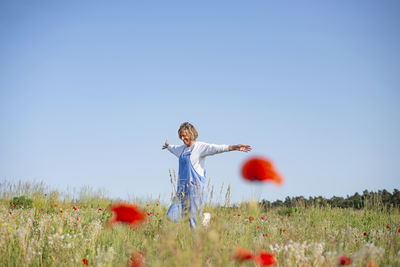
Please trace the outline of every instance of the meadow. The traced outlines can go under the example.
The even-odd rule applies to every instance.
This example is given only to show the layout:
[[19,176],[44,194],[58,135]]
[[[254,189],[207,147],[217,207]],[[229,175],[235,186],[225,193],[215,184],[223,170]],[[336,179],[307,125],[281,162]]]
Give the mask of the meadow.
[[[194,231],[186,221],[175,223],[168,220],[165,215],[168,207],[157,200],[135,201],[145,213],[146,221],[134,228],[124,224],[109,225],[112,214],[109,206],[117,201],[106,198],[101,192],[92,192],[87,188],[72,197],[54,190],[50,190],[43,184],[18,183],[2,182],[0,188],[0,266],[202,266],[256,266],[261,265],[250,258],[241,262],[238,252],[247,250],[256,255],[260,250],[275,255],[277,266],[333,266],[350,264],[352,266],[400,266],[400,215],[398,209],[380,204],[368,205],[360,210],[313,206],[308,208],[301,203],[292,208],[278,208],[262,209],[257,202],[244,202],[234,206],[227,204],[209,205],[204,209],[212,215],[210,222],[206,227],[200,224]],[[225,195],[229,199],[229,191]]]

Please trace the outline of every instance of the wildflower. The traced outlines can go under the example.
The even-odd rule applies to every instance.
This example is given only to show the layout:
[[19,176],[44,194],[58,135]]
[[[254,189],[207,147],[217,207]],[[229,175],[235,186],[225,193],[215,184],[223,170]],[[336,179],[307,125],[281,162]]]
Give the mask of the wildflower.
[[131,256],[130,261],[128,265],[130,267],[139,267],[144,266],[145,260],[145,254],[142,252],[133,252]]
[[267,237],[268,237],[268,233],[265,233],[264,236]]
[[121,203],[112,206],[111,209],[114,213],[116,215],[112,218],[111,223],[122,222],[126,223],[133,227],[134,226],[145,220],[145,214],[140,208],[133,204],[125,204]]
[[282,229],[281,232],[285,233],[286,231],[286,229]]
[[87,207],[85,204],[84,206],[85,210]]
[[259,227],[261,226],[257,226],[257,229],[261,228]]
[[398,230],[399,234],[400,232],[400,227]]
[[288,216],[291,217],[291,213],[288,213]]
[[9,214],[12,215],[12,213],[13,212],[9,211]]
[[373,262],[369,262],[367,266],[370,267],[376,267],[376,264]]
[[249,181],[270,181],[274,182],[279,185],[282,184],[282,177],[278,174],[270,160],[260,157],[254,157],[249,159],[243,164],[242,169],[242,174],[243,178]]
[[60,213],[63,213],[62,209],[61,211],[60,209]]
[[55,204],[54,203],[54,207],[57,207],[59,205]]
[[98,211],[102,211],[101,207],[100,209],[99,207]]
[[250,216],[249,219],[250,222],[254,221],[254,217]]
[[387,223],[386,228],[389,229],[389,224],[388,225]]
[[240,217],[242,215],[239,214],[236,216]]
[[350,265],[351,263],[351,259],[349,257],[345,256],[342,256],[338,258],[338,265],[342,266],[345,265]]
[[260,220],[264,220],[264,216],[260,218],[262,219]]
[[74,205],[73,208],[74,210],[78,210],[77,209]]
[[147,215],[150,216],[152,215],[152,212],[148,212]]
[[84,265],[89,265],[88,260],[85,258],[84,259],[83,257],[82,262]]
[[367,236],[367,233],[365,232],[362,234],[365,236]]
[[274,265],[278,263],[273,253],[268,253],[267,251],[261,250],[260,250],[258,254],[254,258],[254,262],[262,266],[270,266]]
[[248,249],[244,248],[237,247],[236,249],[235,247],[235,252],[231,257],[232,259],[236,261],[240,264],[247,260],[249,260],[253,258],[253,255]]

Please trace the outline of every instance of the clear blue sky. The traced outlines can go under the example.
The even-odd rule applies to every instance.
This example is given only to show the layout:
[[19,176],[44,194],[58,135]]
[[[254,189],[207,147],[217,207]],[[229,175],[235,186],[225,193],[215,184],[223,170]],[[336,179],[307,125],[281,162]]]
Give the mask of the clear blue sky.
[[[107,189],[111,197],[126,198],[128,194],[139,198],[158,197],[167,200],[172,191],[167,170],[178,167],[178,161],[171,153],[160,149],[167,137],[172,144],[181,144],[176,132],[181,122],[189,121],[197,127],[200,141],[219,144],[250,144],[254,148],[252,153],[231,152],[208,158],[206,164],[207,173],[216,188],[231,183],[233,202],[257,197],[270,200],[283,199],[287,196],[344,196],[367,189],[371,190],[400,188],[400,174],[400,1],[200,1],[113,1],[0,1],[0,180],[40,181],[57,188],[88,186]],[[241,180],[238,170],[244,159],[251,155],[262,155],[272,158],[286,180],[283,187],[249,184]]]

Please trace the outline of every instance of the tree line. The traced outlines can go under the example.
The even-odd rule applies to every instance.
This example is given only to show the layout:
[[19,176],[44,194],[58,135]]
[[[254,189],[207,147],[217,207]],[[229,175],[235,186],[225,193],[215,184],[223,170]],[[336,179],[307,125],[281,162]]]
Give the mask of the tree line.
[[364,190],[362,194],[356,193],[350,197],[348,194],[346,198],[342,197],[334,196],[332,198],[328,199],[321,196],[313,197],[306,198],[302,196],[292,197],[286,197],[284,201],[278,200],[271,202],[267,200],[262,200],[259,204],[262,208],[266,209],[276,207],[286,207],[288,208],[301,206],[306,207],[310,207],[315,206],[319,207],[326,206],[342,208],[349,208],[358,209],[380,207],[387,207],[400,208],[400,192],[398,189],[394,189],[392,194],[385,189],[383,190],[379,190],[376,192],[369,192],[368,190]]

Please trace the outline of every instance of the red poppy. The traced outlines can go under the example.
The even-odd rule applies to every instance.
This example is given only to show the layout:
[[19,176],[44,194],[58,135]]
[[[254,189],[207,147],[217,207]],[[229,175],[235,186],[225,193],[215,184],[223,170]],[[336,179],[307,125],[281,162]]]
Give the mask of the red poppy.
[[367,233],[365,232],[362,234],[365,236],[367,236]]
[[240,217],[241,215],[240,214],[236,215]]
[[84,206],[85,210],[87,207],[85,204]]
[[147,215],[150,216],[152,215],[152,212],[148,212]]
[[291,213],[289,213],[288,215],[290,218],[291,214]]
[[55,204],[54,203],[54,207],[57,207],[59,205]]
[[264,220],[264,217],[261,217],[261,220]]
[[128,265],[130,267],[139,267],[144,266],[145,260],[145,254],[142,252],[133,252],[131,256],[130,261]]
[[247,160],[246,160],[242,167],[242,174],[243,178],[249,181],[270,181],[274,182],[279,185],[283,184],[282,183],[282,178],[280,174],[276,171],[271,161],[265,158],[261,157],[253,157]]
[[115,216],[111,219],[111,223],[121,222],[126,223],[133,227],[145,220],[145,214],[140,208],[133,204],[125,203],[120,203],[112,206],[111,209]]
[[400,232],[400,227],[398,230],[399,234]]
[[85,258],[84,259],[83,257],[82,262],[84,265],[89,265],[88,260]]
[[9,211],[9,214],[12,215],[12,213],[13,212]]
[[346,265],[350,265],[351,263],[351,259],[348,257],[346,256],[342,256],[338,258],[338,265],[342,266]]
[[388,223],[386,226],[387,229],[390,227]]
[[246,248],[242,248],[239,247],[235,248],[235,252],[231,257],[232,259],[236,261],[240,264],[245,261],[253,258],[253,254]]
[[73,208],[74,210],[78,210],[77,209],[74,205]]
[[280,230],[284,233],[286,232],[286,229],[284,229]]
[[62,209],[61,211],[60,209],[60,213],[63,213]]
[[267,251],[261,250],[257,253],[259,254],[254,257],[254,262],[262,266],[270,266],[274,265],[278,263],[274,254],[272,253],[268,253]]
[[99,207],[98,211],[102,211],[101,207],[100,209]]
[[261,228],[259,227],[261,226],[257,226],[257,229]]
[[264,236],[267,237],[268,237],[268,233],[265,233]]

